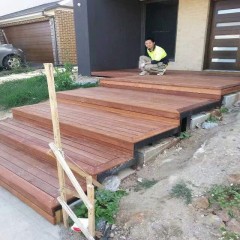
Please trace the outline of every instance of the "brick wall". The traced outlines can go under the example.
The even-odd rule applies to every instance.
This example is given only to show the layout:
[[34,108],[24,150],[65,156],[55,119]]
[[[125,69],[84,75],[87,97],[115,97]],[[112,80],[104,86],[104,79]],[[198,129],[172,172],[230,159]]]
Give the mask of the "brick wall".
[[69,62],[73,64],[77,64],[76,42],[75,35],[75,29],[74,24],[73,11],[67,10],[56,10],[55,13],[55,19],[56,35],[57,41],[58,55],[59,63],[62,64]]
[[210,0],[179,0],[178,24],[177,31],[176,49],[175,62],[170,63],[169,69],[182,70],[194,70],[198,71],[203,69],[205,51],[206,45],[207,31],[210,8]]

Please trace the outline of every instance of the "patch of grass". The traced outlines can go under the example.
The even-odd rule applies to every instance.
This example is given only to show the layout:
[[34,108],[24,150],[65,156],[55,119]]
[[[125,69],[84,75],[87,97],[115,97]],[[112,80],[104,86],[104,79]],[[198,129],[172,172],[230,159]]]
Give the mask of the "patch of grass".
[[190,133],[185,131],[186,132],[181,132],[179,138],[182,139],[188,139],[192,136],[191,135]]
[[4,109],[8,109],[14,107],[20,106],[28,104],[33,104],[48,99],[48,91],[47,84],[45,76],[39,76],[31,78],[22,80],[20,80],[6,82],[0,85],[0,106],[4,108]]
[[207,120],[207,122],[213,122],[214,123],[219,121],[219,120],[216,116],[212,115],[211,114]]
[[229,109],[227,107],[223,106],[220,108],[220,111],[222,114],[230,112],[229,111]]
[[236,233],[229,231],[224,228],[221,228],[222,236],[218,239],[223,240],[236,240],[240,239],[240,235]]
[[151,187],[155,185],[158,181],[153,179],[154,180],[143,179],[143,180],[142,182],[138,182],[138,184],[135,188],[134,190],[137,192],[142,190],[145,189],[151,188]]
[[[0,104],[1,108],[5,109],[9,109],[9,108],[32,104],[38,103],[48,99],[48,92],[47,81],[45,75],[41,75],[27,79],[23,79],[14,81],[11,81],[0,84]],[[72,78],[70,71],[64,71],[62,72],[57,72],[55,78],[56,91],[70,90],[78,88],[82,88],[95,87],[99,84],[95,83],[91,83],[83,84],[75,83]]]
[[215,204],[219,205],[222,209],[227,209],[231,216],[231,209],[234,208],[240,208],[240,185],[225,186],[219,185],[215,185],[210,189],[209,194],[210,195],[209,200],[211,204]]
[[188,187],[184,182],[181,182],[179,183],[174,186],[173,187],[171,191],[171,194],[170,194],[172,197],[184,199],[186,204],[190,204],[192,201],[192,190],[189,188]]
[[[120,201],[121,198],[126,195],[125,191],[121,190],[114,192],[109,191],[109,190],[100,189],[95,192],[95,211],[96,221],[99,221],[101,218],[111,224],[114,223],[115,217],[119,209],[119,205]],[[83,203],[81,206],[74,208],[74,213],[78,216],[76,217],[86,218],[88,212],[86,207]]]

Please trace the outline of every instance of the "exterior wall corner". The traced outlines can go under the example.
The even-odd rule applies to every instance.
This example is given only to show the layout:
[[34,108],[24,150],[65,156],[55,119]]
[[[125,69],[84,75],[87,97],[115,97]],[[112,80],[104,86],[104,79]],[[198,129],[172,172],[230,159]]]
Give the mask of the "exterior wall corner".
[[58,62],[59,64],[63,64],[67,62],[74,64],[78,63],[77,62],[76,40],[75,33],[74,18],[73,11],[69,11],[57,10],[55,12],[55,26],[57,47],[58,57]]

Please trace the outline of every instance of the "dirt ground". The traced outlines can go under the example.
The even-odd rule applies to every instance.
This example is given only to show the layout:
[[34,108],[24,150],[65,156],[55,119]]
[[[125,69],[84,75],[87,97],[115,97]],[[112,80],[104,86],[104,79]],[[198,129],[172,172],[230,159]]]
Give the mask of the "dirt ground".
[[[173,186],[180,181],[184,181],[193,192],[194,199],[205,194],[213,184],[229,184],[227,180],[227,175],[240,172],[240,107],[235,107],[230,113],[224,114],[223,121],[219,123],[219,126],[208,130],[201,129],[197,129],[191,132],[191,138],[183,140],[175,147],[168,150],[163,154],[159,155],[154,161],[150,162],[143,168],[123,181],[121,185],[129,194],[122,199],[120,209],[114,229],[111,234],[111,238],[104,238],[104,240],[110,239],[119,240],[214,240],[221,239],[220,224],[212,219],[204,212],[193,207],[192,204],[186,205],[183,200],[172,198],[170,192]],[[139,185],[139,179],[157,180],[156,184],[150,188],[136,191],[136,189]],[[83,237],[62,228],[61,232],[62,240],[71,240],[84,239]]]
[[[183,200],[170,197],[170,191],[175,184],[183,180],[193,192],[195,198],[203,195],[214,184],[227,184],[227,178],[228,174],[239,173],[240,169],[240,108],[234,108],[231,113],[225,114],[223,120],[218,127],[209,130],[199,129],[192,131],[192,137],[188,139],[181,141],[179,145],[168,150],[163,154],[158,156],[156,160],[149,163],[142,169],[122,183],[122,187],[131,193],[121,201],[121,208],[117,218],[116,230],[112,235],[113,239],[142,240],[211,240],[219,239],[221,235],[219,230],[221,226],[211,221],[208,216],[197,210],[191,205],[186,205]],[[158,181],[155,185],[150,188],[140,191],[135,191],[139,178]]]

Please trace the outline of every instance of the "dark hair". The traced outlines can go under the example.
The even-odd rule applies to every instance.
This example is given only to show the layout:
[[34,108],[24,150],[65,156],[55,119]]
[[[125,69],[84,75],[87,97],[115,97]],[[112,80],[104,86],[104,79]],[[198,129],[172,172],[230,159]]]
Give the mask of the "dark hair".
[[155,41],[152,37],[149,37],[145,38],[145,41],[148,41],[149,40],[153,42],[154,44],[155,42]]

